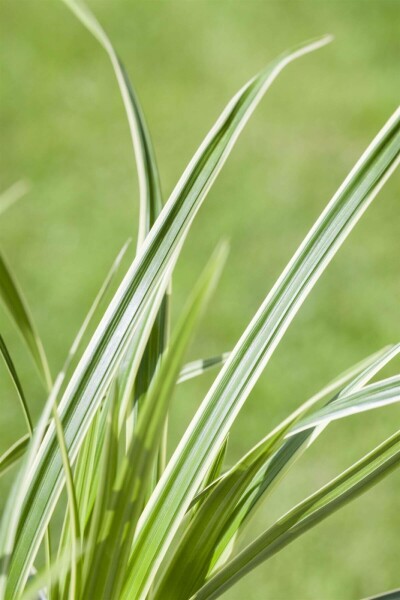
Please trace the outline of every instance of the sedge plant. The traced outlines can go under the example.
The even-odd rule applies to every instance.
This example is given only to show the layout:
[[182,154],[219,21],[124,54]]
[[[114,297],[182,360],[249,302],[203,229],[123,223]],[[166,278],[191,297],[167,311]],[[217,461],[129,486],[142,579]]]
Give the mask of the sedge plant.
[[[400,343],[385,347],[348,370],[300,405],[231,467],[224,464],[229,434],[237,416],[286,331],[322,273],[399,163],[400,137],[400,111],[391,116],[350,171],[229,353],[184,364],[185,353],[217,284],[228,251],[225,242],[217,248],[194,287],[178,322],[170,328],[171,277],[194,219],[246,123],[277,75],[291,62],[328,44],[329,35],[282,54],[242,87],[229,102],[198,149],[169,198],[164,202],[152,143],[139,101],[121,60],[103,29],[85,6],[73,0],[63,0],[107,52],[113,66],[127,114],[137,168],[140,193],[140,213],[136,254],[118,286],[115,279],[131,249],[129,242],[122,248],[96,297],[60,372],[53,381],[44,348],[23,295],[4,255],[0,256],[0,293],[4,305],[29,350],[48,395],[38,422],[34,424],[25,392],[5,339],[0,338],[0,351],[14,385],[28,429],[0,458],[0,475],[19,462],[0,525],[0,597],[4,600],[39,598],[50,600],[208,600],[219,597],[242,577],[400,466],[400,429],[312,495],[297,504],[240,550],[238,541],[258,507],[332,421],[400,401],[400,375],[379,379],[379,372],[400,353]],[[175,387],[211,368],[219,372],[169,460],[166,446],[169,410]],[[0,199],[0,212],[25,189],[19,186]],[[62,530],[55,536],[50,526],[56,510],[63,512]],[[40,565],[41,548],[45,548],[45,565]],[[66,488],[67,505],[60,501]],[[85,333],[94,330],[87,343]]]

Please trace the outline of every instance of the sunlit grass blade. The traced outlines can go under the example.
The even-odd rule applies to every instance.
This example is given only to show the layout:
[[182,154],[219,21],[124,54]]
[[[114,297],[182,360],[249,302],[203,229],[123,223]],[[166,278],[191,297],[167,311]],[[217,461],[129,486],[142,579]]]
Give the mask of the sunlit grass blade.
[[400,143],[400,110],[398,110],[383,127],[352,170],[315,224],[254,317],[225,364],[182,439],[142,516],[139,531],[134,544],[128,583],[124,590],[124,600],[133,596],[144,597],[152,584],[153,577],[199,485],[242,406],[277,345],[315,283],[355,225],[399,163]]
[[[153,146],[146,122],[136,93],[131,83],[126,70],[107,35],[94,16],[84,4],[73,0],[66,0],[67,4],[105,49],[111,61],[120,89],[126,112],[130,129],[136,161],[139,184],[140,201],[138,239],[137,245],[139,249],[162,209],[162,197],[158,170]],[[162,303],[151,333],[140,364],[135,375],[135,381],[133,402],[138,403],[145,394],[149,386],[159,360],[167,344],[170,295],[167,293]],[[131,421],[127,420],[127,438],[130,437]]]
[[[26,401],[24,392],[19,378],[14,364],[2,336],[0,334],[0,352],[3,358],[6,365],[11,378],[15,387],[17,394],[28,430],[31,435],[33,430],[32,420],[27,402]],[[2,462],[0,458],[0,464]],[[1,472],[1,466],[0,469]]]
[[25,195],[29,191],[30,187],[29,182],[22,180],[15,183],[10,187],[4,191],[0,194],[0,216],[4,212]]
[[400,600],[400,587],[399,589],[393,590],[375,595],[364,599],[365,600]]
[[109,38],[93,14],[86,5],[78,0],[62,0],[71,9],[85,27],[90,31],[107,53],[111,62],[117,79],[127,116],[133,145],[139,182],[140,202],[138,247],[141,245],[161,210],[162,204],[159,176],[153,147],[141,106],[122,62],[118,56]]
[[88,536],[87,549],[84,559],[84,576],[83,589],[87,590],[89,584],[90,588],[90,582],[100,576],[97,571],[93,571],[94,562],[98,548],[103,541],[101,535],[105,520],[109,521],[112,516],[111,507],[114,500],[112,496],[115,492],[114,483],[118,467],[118,413],[117,409],[118,399],[118,384],[116,383],[111,388],[106,406],[107,422],[104,442],[102,445],[102,451],[101,462],[99,465],[100,476],[90,524]]
[[[30,443],[21,469],[15,481],[2,516],[0,527],[0,562],[1,566],[0,577],[0,598],[3,598],[14,544],[16,538],[19,519],[27,489],[28,489],[34,469],[34,464],[39,446],[46,430],[51,413],[55,422],[57,441],[60,446],[63,467],[66,476],[68,501],[71,517],[71,526],[74,533],[70,550],[72,558],[71,567],[74,571],[77,557],[79,553],[78,539],[80,535],[79,530],[79,521],[73,477],[61,423],[57,411],[56,400],[62,381],[62,376],[58,376],[55,382],[38,423],[30,437]],[[48,570],[52,567],[49,563]],[[47,543],[50,543],[48,538]]]
[[400,431],[387,440],[317,492],[303,501],[281,518],[274,525],[245,548],[234,558],[212,576],[209,580],[198,592],[193,595],[193,600],[210,600],[218,597],[247,573],[261,563],[269,558],[334,512],[366,491],[400,465]]
[[93,420],[87,435],[80,451],[75,471],[76,485],[81,524],[83,532],[87,534],[86,530],[97,493],[101,456],[104,449],[106,431],[108,414],[106,400]]
[[[97,310],[110,286],[119,268],[121,262],[125,254],[130,242],[128,241],[119,252],[108,273],[79,330],[69,351],[68,356],[61,372],[65,375],[77,352],[87,330],[92,322]],[[8,470],[25,452],[29,441],[29,436],[25,435],[15,442],[0,458],[0,476]]]
[[223,365],[229,357],[229,352],[222,354],[205,359],[199,359],[186,364],[182,369],[177,383],[181,383],[191,379],[199,376],[211,369],[219,367]]
[[69,520],[71,532],[69,549],[71,554],[70,561],[70,577],[69,600],[75,600],[79,597],[80,589],[80,570],[81,538],[81,531],[76,492],[73,475],[61,421],[58,414],[55,402],[52,408],[52,415],[54,420],[56,432],[62,458],[62,462],[66,480],[67,497]]
[[[37,366],[42,368],[42,374],[46,376],[45,383],[52,392],[50,396],[52,404],[48,404],[48,413],[51,409],[55,424],[57,440],[61,450],[62,462],[67,481],[67,490],[72,519],[71,526],[74,534],[71,539],[73,563],[75,565],[75,558],[78,554],[79,521],[77,507],[76,496],[72,477],[72,473],[62,427],[55,406],[56,398],[61,388],[67,369],[73,358],[98,306],[106,293],[124,255],[128,244],[126,244],[118,255],[74,341],[60,375],[57,380],[57,386],[52,387],[47,360],[40,339],[37,335],[25,300],[3,259],[3,265],[5,272],[2,283],[5,290],[6,299],[10,299],[15,305],[11,304],[12,312],[15,321],[26,341],[33,340],[33,350],[37,349],[37,355],[41,361]],[[13,462],[18,459],[26,448],[28,439],[21,438],[1,460],[2,472],[9,468]],[[26,488],[23,481],[18,494],[18,479],[15,488],[15,493],[19,497],[18,508],[11,509],[16,516],[23,500],[23,492]],[[41,421],[33,448],[37,448],[47,425]],[[27,473],[35,457],[33,450],[28,458],[26,468]],[[11,528],[8,535],[8,541],[13,540],[16,531]],[[75,583],[75,566],[72,567],[72,579]],[[18,392],[22,391],[21,386],[16,384]],[[8,367],[12,368],[11,361],[7,360]],[[30,433],[32,433],[31,423],[29,423]],[[24,330],[28,328],[28,335]],[[16,371],[11,369],[11,374]],[[50,543],[48,538],[46,544]]]
[[339,399],[309,416],[301,420],[287,435],[290,436],[299,432],[321,425],[326,425],[332,421],[377,408],[395,403],[400,400],[400,376],[398,375],[393,377],[377,382],[365,387],[361,390],[346,395],[342,395]]
[[[325,425],[321,425],[315,429],[301,432],[285,440],[282,446],[274,455],[264,470],[248,490],[246,499],[236,517],[236,521],[231,526],[234,532],[239,523],[243,531],[250,518],[254,516],[255,510],[261,501],[265,500],[267,494],[283,475],[287,473],[288,469],[293,467],[295,463],[325,429]],[[331,396],[326,406],[332,405],[344,395],[352,393],[362,389],[365,385],[398,355],[400,351],[400,344],[388,347],[363,360],[340,376],[329,385],[305,403],[303,413],[315,406],[321,399]],[[226,540],[222,540],[222,545],[226,544]],[[226,534],[229,540],[230,531]]]
[[[0,527],[0,562],[1,566],[0,575],[0,599],[4,597],[9,575],[10,566],[23,506],[23,503],[30,485],[34,474],[34,465],[40,445],[45,434],[54,405],[56,399],[62,383],[62,376],[58,376],[55,381],[54,385],[37,424],[30,439],[28,450],[25,454],[23,462],[8,496],[6,505],[1,518]],[[30,571],[30,566],[28,570],[28,576]]]
[[[162,200],[158,169],[156,163],[155,154],[148,128],[136,93],[130,81],[124,65],[115,50],[109,38],[95,17],[84,3],[74,0],[63,0],[85,27],[90,31],[107,53],[113,67],[117,79],[127,116],[135,155],[138,176],[140,205],[139,216],[138,240],[137,245],[139,249],[162,209]],[[169,299],[167,294],[156,319],[139,367],[135,376],[135,400],[137,401],[147,390],[160,356],[164,350],[167,334],[168,308]]]
[[[74,460],[101,400],[120,364],[143,315],[152,299],[152,295],[165,277],[163,284],[165,290],[171,275],[169,271],[174,265],[190,227],[209,189],[220,171],[240,133],[266,91],[283,68],[292,61],[325,45],[331,39],[326,37],[305,45],[279,58],[241,89],[229,103],[188,166],[143,244],[139,253],[117,291],[73,375],[59,405],[70,458]],[[64,482],[63,472],[54,428],[50,428],[40,449],[37,466],[25,500],[19,536],[13,555],[7,591],[7,599],[18,593],[25,582],[45,529],[53,511]],[[215,449],[220,447],[222,439],[215,444]],[[215,456],[210,455],[210,464]],[[204,464],[205,472],[209,465]]]
[[135,429],[133,439],[114,487],[116,496],[111,509],[112,517],[106,519],[106,531],[102,531],[96,546],[92,563],[89,570],[90,576],[84,592],[85,597],[99,597],[118,598],[125,578],[126,565],[128,560],[132,539],[145,497],[147,484],[151,476],[151,469],[158,447],[157,441],[160,436],[170,401],[181,367],[185,351],[203,312],[218,281],[227,253],[227,247],[223,244],[212,258],[200,279],[172,337],[170,345],[152,382]]
[[399,348],[391,347],[371,356],[343,374],[310,399],[304,403],[253,448],[241,459],[217,482],[209,487],[208,496],[203,502],[200,508],[187,527],[169,562],[169,566],[156,588],[156,598],[165,599],[170,598],[176,600],[187,598],[200,587],[208,573],[226,550],[251,510],[255,505],[254,498],[261,489],[261,482],[254,483],[254,479],[260,473],[277,446],[281,444],[286,433],[294,422],[325,396],[342,387],[352,378],[352,386],[364,380],[367,375],[371,376],[395,356]]
[[[295,411],[295,415],[299,416],[328,396],[330,396],[342,388],[351,380],[354,382],[359,382],[358,376],[362,377],[360,382],[365,383],[369,377],[373,377],[373,375],[396,355],[396,350],[392,347],[388,347],[364,359],[337,377],[320,391],[314,395]],[[203,497],[210,492],[217,482],[213,483],[196,495],[192,502],[193,506]],[[261,486],[264,478],[263,474],[252,487],[251,493],[258,489],[262,494]],[[241,460],[246,459],[244,457],[234,465],[232,469],[240,468]],[[242,521],[243,515],[237,514],[238,524]],[[290,445],[290,440],[286,440],[283,445],[283,450],[286,445]],[[282,469],[284,461],[280,460],[279,462]],[[297,417],[292,415],[294,420]],[[281,450],[276,453],[279,455]]]
[[0,456],[0,477],[8,471],[24,454],[27,448],[30,438],[30,434],[26,434],[20,438]]
[[37,331],[25,300],[13,275],[5,259],[4,255],[0,252],[0,296],[15,324],[22,336],[28,348],[36,366],[47,388],[50,389],[52,385],[50,371],[42,343]]
[[229,436],[227,436],[222,445],[204,481],[204,490],[208,489],[216,482],[220,479],[223,469],[225,459],[228,447]]
[[218,543],[242,495],[253,478],[282,439],[291,422],[291,420],[275,430],[261,442],[237,465],[222,476],[197,509],[196,513],[186,528],[167,570],[162,580],[158,583],[154,597],[158,600],[183,600],[190,597],[202,584],[207,574]]
[[[35,571],[30,577],[27,585],[19,600],[48,600],[49,596],[47,588],[47,584],[50,578],[53,582],[57,582],[64,572],[69,570],[71,564],[70,549],[68,548],[58,557],[52,560],[50,567],[37,572]],[[83,548],[81,548],[81,555],[77,557],[79,559],[83,552]]]
[[[48,361],[43,346],[27,304],[22,292],[5,259],[0,250],[0,296],[13,321],[26,345],[45,387],[49,393],[53,385]],[[15,529],[21,505],[19,500],[16,509],[10,521],[10,528],[3,530],[3,524],[0,528],[0,564],[4,562],[8,567],[10,559],[9,553],[15,540]],[[46,540],[46,561],[50,567],[50,549],[51,543],[49,530],[45,530]],[[12,455],[8,454],[8,460],[17,456],[16,447],[14,446]],[[4,579],[0,580],[0,598],[4,583]],[[28,427],[32,438],[32,424],[29,419]],[[17,490],[19,479],[17,478],[13,490]],[[2,543],[6,549],[3,557]],[[9,503],[10,510],[13,510]]]
[[134,333],[129,349],[126,353],[119,370],[118,377],[120,394],[119,411],[119,424],[118,428],[120,435],[125,428],[126,446],[128,447],[132,438],[133,431],[138,415],[137,404],[134,403],[134,392],[137,374],[144,359],[144,354],[150,342],[150,338],[154,333],[154,325],[155,321],[160,315],[160,306],[165,300],[165,295],[164,293],[169,281],[177,259],[180,252],[176,252],[172,263],[163,278],[149,298],[146,308]]
[[82,324],[79,329],[71,346],[65,363],[62,370],[65,374],[78,351],[83,339],[95,316],[98,309],[105,297],[107,292],[110,288],[115,277],[116,277],[122,261],[126,254],[131,242],[129,239],[121,249],[114,260],[89,310]]

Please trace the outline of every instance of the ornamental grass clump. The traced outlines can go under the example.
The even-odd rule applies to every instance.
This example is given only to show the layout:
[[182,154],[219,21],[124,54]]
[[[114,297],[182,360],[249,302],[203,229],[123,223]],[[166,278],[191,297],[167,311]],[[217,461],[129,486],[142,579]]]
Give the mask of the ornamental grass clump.
[[[244,575],[382,479],[400,464],[400,430],[312,495],[296,505],[239,551],[237,542],[254,513],[273,488],[324,431],[331,421],[400,401],[400,375],[381,379],[378,373],[399,354],[400,344],[385,347],[346,371],[291,413],[231,467],[225,465],[228,435],[237,416],[297,312],[340,247],[399,163],[400,137],[400,111],[394,113],[372,141],[317,220],[229,354],[184,364],[185,354],[216,287],[228,252],[225,242],[218,246],[196,283],[176,324],[169,326],[172,274],[197,212],[250,116],[280,71],[293,61],[328,44],[329,35],[284,53],[242,87],[226,106],[189,164],[168,200],[163,201],[152,143],[140,105],[124,66],[103,29],[85,6],[73,0],[63,0],[107,51],[115,72],[127,114],[137,166],[140,191],[140,213],[136,254],[118,287],[115,278],[130,248],[127,242],[115,260],[69,352],[63,368],[53,381],[44,349],[18,284],[2,254],[0,262],[0,293],[5,306],[23,338],[48,394],[38,423],[33,423],[27,398],[5,340],[0,337],[0,350],[16,390],[27,425],[27,433],[0,458],[0,475],[19,460],[18,469],[2,515],[0,531],[0,599],[13,600],[17,598],[135,600],[204,600],[218,597]],[[181,440],[167,461],[167,432],[170,403],[176,386],[211,369],[220,370]],[[63,525],[57,537],[49,529],[56,510],[64,512]],[[64,486],[67,494],[66,508],[59,499]],[[39,566],[42,547],[46,556],[45,567]],[[112,289],[114,295],[107,306],[105,293]],[[91,325],[95,331],[87,344],[85,340]]]

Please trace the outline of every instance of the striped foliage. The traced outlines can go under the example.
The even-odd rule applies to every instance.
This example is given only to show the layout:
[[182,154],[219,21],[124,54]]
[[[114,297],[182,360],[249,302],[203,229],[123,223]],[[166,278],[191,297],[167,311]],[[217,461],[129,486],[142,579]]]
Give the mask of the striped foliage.
[[[74,0],[63,0],[105,50],[114,69],[128,119],[139,182],[140,208],[136,253],[125,274],[120,272],[128,244],[121,250],[104,281],[57,377],[53,381],[43,345],[28,305],[6,258],[0,254],[0,297],[32,359],[47,391],[47,400],[37,424],[32,421],[28,400],[6,341],[0,336],[0,352],[13,383],[28,431],[0,457],[0,475],[19,463],[0,524],[0,599],[9,600],[19,598],[137,600],[204,600],[218,597],[244,575],[386,476],[400,464],[400,435],[398,431],[318,491],[297,504],[239,552],[237,541],[262,500],[333,421],[400,401],[400,376],[381,378],[379,372],[398,357],[400,344],[386,347],[343,373],[296,409],[228,469],[225,463],[230,431],[237,416],[295,316],[327,266],[399,163],[400,137],[400,110],[390,117],[358,160],[304,239],[230,352],[184,364],[186,352],[214,291],[227,255],[226,243],[219,246],[199,278],[177,323],[170,327],[171,277],[194,219],[250,116],[279,73],[291,62],[328,44],[330,36],[311,41],[281,55],[243,86],[225,107],[185,170],[169,198],[163,203],[154,149],[140,103],[123,64],[105,32],[86,6]],[[172,396],[177,385],[214,369],[216,377],[176,447],[167,452],[167,428]],[[68,494],[61,534],[51,541],[49,528],[64,488]],[[26,190],[21,183],[1,198],[1,212]],[[45,569],[35,570],[43,544],[48,549]],[[116,273],[123,275],[120,285],[115,284]],[[106,303],[106,291],[112,291],[112,300]],[[95,330],[87,343],[88,330]]]

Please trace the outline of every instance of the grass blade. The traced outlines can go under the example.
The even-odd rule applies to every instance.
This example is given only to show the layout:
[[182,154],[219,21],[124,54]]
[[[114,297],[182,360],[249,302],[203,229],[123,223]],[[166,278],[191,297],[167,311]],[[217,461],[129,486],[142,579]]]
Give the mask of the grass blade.
[[[2,336],[0,334],[0,352],[3,357],[5,363],[11,378],[13,382],[16,389],[18,398],[20,402],[21,407],[27,426],[29,433],[32,434],[33,429],[31,415],[25,397],[22,386],[13,362],[7,348]],[[0,465],[2,461],[0,458]]]
[[152,579],[188,507],[238,413],[277,345],[315,283],[355,225],[399,163],[400,143],[400,109],[388,121],[361,157],[319,218],[263,303],[236,346],[210,390],[181,441],[142,516],[139,531],[133,547],[129,578],[122,597],[126,600],[131,597],[144,597],[152,584]]
[[107,530],[102,532],[90,569],[91,576],[85,589],[85,597],[95,597],[119,598],[125,575],[125,569],[133,536],[146,493],[146,486],[151,476],[151,467],[157,451],[157,442],[163,426],[171,396],[175,386],[185,351],[219,278],[227,253],[227,248],[224,244],[217,251],[207,266],[179,323],[171,340],[171,344],[154,379],[140,415],[131,445],[114,489],[118,491],[112,509],[112,518],[107,518]]
[[284,516],[280,520],[248,546],[214,575],[210,579],[197,593],[193,595],[192,600],[211,600],[218,597],[247,573],[261,563],[266,560],[301,535],[347,503],[362,494],[400,465],[400,431],[387,440],[317,492],[302,502]]
[[[255,509],[261,500],[265,499],[266,494],[298,459],[307,448],[314,442],[324,429],[326,425],[322,425],[314,429],[301,432],[285,440],[282,446],[272,458],[267,467],[250,490],[247,505],[243,506],[243,514],[237,516],[242,528],[248,521],[250,516],[254,515]],[[306,403],[308,410],[314,406],[319,400],[339,390],[327,404],[328,406],[334,403],[344,395],[360,390],[382,369],[400,353],[400,343],[383,349],[350,369]]]
[[10,315],[14,321],[26,344],[37,368],[47,389],[50,389],[52,385],[50,371],[42,343],[36,329],[27,305],[16,281],[12,274],[3,254],[0,251],[0,296]]
[[[324,38],[301,47],[277,59],[259,75],[242,88],[228,105],[192,160],[143,244],[140,251],[116,293],[73,374],[59,406],[70,458],[74,460],[103,395],[123,358],[143,314],[148,307],[152,294],[174,264],[191,225],[209,189],[220,171],[240,133],[267,89],[285,66],[297,58],[326,44],[331,38]],[[32,481],[25,499],[19,536],[13,554],[7,590],[7,600],[17,594],[24,584],[44,531],[53,511],[64,482],[63,471],[54,429],[50,428],[42,445]],[[168,284],[167,279],[163,284],[165,290]]]
[[302,431],[321,425],[326,425],[332,421],[363,412],[392,404],[400,400],[400,376],[398,375],[370,385],[365,387],[361,390],[346,395],[342,395],[339,399],[311,415],[301,420],[287,435],[290,436]]
[[207,497],[185,530],[169,564],[169,568],[157,585],[155,597],[161,599],[183,600],[195,592],[203,583],[208,572],[224,553],[233,540],[249,512],[250,508],[254,508],[253,499],[259,483],[254,486],[254,479],[265,465],[277,446],[281,444],[285,434],[294,422],[322,398],[352,377],[354,385],[358,375],[367,368],[370,372],[379,365],[381,366],[393,356],[393,349],[391,348],[372,356],[338,378],[302,405],[262,440],[231,468],[219,481],[212,485]]
[[[65,375],[78,350],[82,340],[96,312],[112,282],[117,272],[121,262],[125,254],[130,242],[128,241],[123,247],[117,256],[100,289],[84,321],[81,326],[69,351],[68,356],[62,371]],[[0,476],[6,472],[25,452],[29,441],[29,436],[25,435],[15,442],[0,458]],[[0,340],[0,351],[4,350],[3,349],[4,340]]]
[[224,353],[210,358],[204,359],[199,359],[186,364],[182,369],[177,383],[181,383],[191,379],[199,376],[211,369],[219,367],[223,365],[229,357],[229,353]]
[[23,456],[28,446],[31,435],[29,434],[25,434],[1,455],[0,460],[0,477],[5,473]]
[[123,101],[129,125],[136,162],[139,183],[140,201],[138,248],[142,244],[147,234],[161,211],[162,203],[159,176],[153,146],[143,113],[136,93],[130,81],[124,66],[107,35],[93,14],[85,4],[76,0],[63,0],[84,26],[90,31],[107,53],[113,67],[118,83]]
[[392,590],[388,592],[383,593],[366,598],[365,600],[400,600],[400,589],[396,589],[398,590]]
[[[136,162],[139,184],[140,203],[138,239],[137,247],[139,249],[162,209],[162,197],[158,170],[153,146],[146,122],[136,93],[131,83],[126,70],[107,35],[94,16],[84,4],[73,0],[64,0],[69,7],[87,29],[91,32],[108,54],[117,79],[128,119]],[[169,307],[169,294],[166,295],[156,319],[135,378],[134,402],[138,403],[141,397],[146,393],[167,340]],[[126,437],[130,437],[129,428]]]

